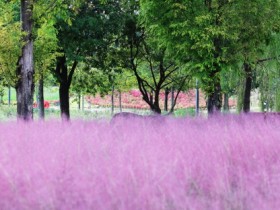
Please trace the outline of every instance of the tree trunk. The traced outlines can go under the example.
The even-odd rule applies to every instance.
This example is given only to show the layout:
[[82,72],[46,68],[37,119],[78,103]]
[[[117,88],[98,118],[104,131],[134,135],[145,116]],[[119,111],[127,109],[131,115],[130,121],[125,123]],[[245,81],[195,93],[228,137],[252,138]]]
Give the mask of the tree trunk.
[[166,87],[165,92],[164,106],[164,111],[166,111],[167,113],[168,109],[168,96],[170,92],[171,91],[167,88]]
[[153,104],[153,99],[154,101],[153,96],[153,91],[151,91],[150,96],[150,103]]
[[276,112],[280,112],[280,92],[279,87],[276,88],[275,99],[275,110]]
[[11,86],[9,86],[8,89],[8,104],[10,107],[11,103]]
[[84,104],[85,100],[84,99],[84,94],[81,95],[81,100],[82,106],[81,104],[82,110],[83,112],[85,107]]
[[69,99],[69,89],[68,74],[68,70],[66,62],[66,56],[65,56],[58,58],[58,63],[57,63],[59,71],[60,79],[59,93],[60,103],[61,118],[64,120],[69,120],[70,118]]
[[156,89],[154,93],[154,102],[152,107],[152,111],[157,114],[161,114],[161,110],[159,104],[159,99],[160,89]]
[[198,81],[196,78],[196,94],[195,95],[196,99],[195,97],[196,101],[195,108],[196,112],[196,116],[199,116],[199,88]]
[[173,87],[172,86],[171,93],[171,107],[174,107],[174,105],[175,99],[174,101],[175,96],[175,92]]
[[120,112],[122,112],[122,93],[123,92],[119,91],[119,104]]
[[37,105],[38,103],[38,113],[39,119],[43,120],[45,116],[44,103],[44,91],[43,89],[44,85],[43,80],[43,76],[41,73],[41,78],[39,79],[38,86]]
[[114,112],[114,85],[112,85],[111,99],[111,113],[113,116]]
[[60,106],[61,116],[63,120],[68,120],[70,119],[69,98],[69,91],[73,75],[78,63],[77,61],[74,61],[68,76],[68,69],[66,61],[66,57],[64,54],[62,57],[58,57],[57,60],[57,64],[55,72],[59,80],[60,86],[59,85],[59,90]]
[[81,108],[81,95],[82,94],[78,93],[77,102],[78,106],[78,110],[82,109]]
[[21,0],[21,12],[22,30],[25,34],[23,40],[25,44],[22,48],[22,54],[18,61],[17,74],[19,78],[16,86],[17,98],[17,115],[19,119],[28,120],[33,119],[33,105],[34,83],[33,77],[34,73],[33,52],[32,28],[32,19],[33,5],[33,1],[29,0]]
[[60,105],[61,115],[62,119],[67,120],[71,119],[70,118],[69,100],[69,88],[67,83],[61,82],[63,83],[60,83],[59,91]]
[[150,105],[150,107],[153,113],[157,114],[161,114],[161,110],[159,106],[155,104],[151,104],[153,105]]
[[58,64],[57,62],[58,67],[57,67],[59,72],[60,78],[59,94],[60,102],[60,107],[61,115],[62,119],[67,120],[71,119],[70,118],[69,103],[69,95],[68,78],[68,71],[66,61],[66,57],[64,56],[59,58],[58,59]]
[[223,108],[225,112],[228,112],[229,110],[229,98],[227,93],[224,93],[224,104]]
[[217,112],[220,112],[222,105],[222,99],[221,88],[220,81],[217,77],[214,86],[214,91],[212,93],[208,94],[207,106],[208,114],[213,114]]
[[250,112],[250,100],[252,85],[252,69],[249,63],[244,63],[244,69],[246,78],[245,83],[245,88],[243,102],[243,112],[247,113]]

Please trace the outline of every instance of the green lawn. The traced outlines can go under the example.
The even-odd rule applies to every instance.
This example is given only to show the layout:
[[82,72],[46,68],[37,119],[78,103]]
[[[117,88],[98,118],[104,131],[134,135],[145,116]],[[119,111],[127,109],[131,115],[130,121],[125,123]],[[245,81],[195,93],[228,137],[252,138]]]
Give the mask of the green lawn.
[[[59,100],[59,92],[58,87],[44,87],[44,96],[45,100],[50,101],[54,101]],[[14,88],[11,88],[11,100],[12,104],[15,104],[16,102],[16,92]],[[5,88],[4,93],[3,100],[6,105],[8,102],[8,88]],[[34,101],[36,101],[36,91],[35,89]]]
[[[86,110],[84,111],[76,109],[78,108],[77,102],[71,97],[70,104],[70,111],[72,120],[76,118],[88,120],[99,118],[110,118],[111,114],[110,107],[106,108],[108,109],[103,108],[91,110]],[[11,88],[11,106],[8,106],[8,88],[5,88],[3,99],[4,103],[3,105],[0,105],[0,120],[16,119],[16,92],[14,88]],[[44,97],[46,101],[59,101],[59,92],[58,87],[44,87]],[[179,109],[175,110],[174,115],[176,117],[195,116],[195,110],[192,108],[185,109]],[[60,118],[59,106],[55,107],[56,108],[45,109],[45,115],[47,119]],[[38,110],[34,107],[34,118],[37,119],[38,117]],[[118,112],[120,110],[117,108],[115,108],[115,112]],[[35,92],[34,101],[36,101],[36,90]],[[135,111],[137,112],[137,110],[133,110]]]

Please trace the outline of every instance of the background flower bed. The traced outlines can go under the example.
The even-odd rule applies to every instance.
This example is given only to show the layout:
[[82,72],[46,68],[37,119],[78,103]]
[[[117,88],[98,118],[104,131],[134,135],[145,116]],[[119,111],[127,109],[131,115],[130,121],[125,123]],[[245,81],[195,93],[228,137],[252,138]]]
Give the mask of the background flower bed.
[[20,123],[13,122],[0,124],[0,145],[1,149],[0,158],[0,209],[6,210],[19,209],[58,209],[63,210],[118,209],[122,210],[133,209],[137,210],[190,209],[202,210],[247,209],[261,210],[265,209],[278,210],[280,203],[279,197],[280,189],[280,133],[279,129],[280,119],[276,116],[269,116],[265,119],[260,115],[215,117],[208,119],[137,118],[125,119],[118,119],[112,123],[108,122],[91,122],[73,121],[69,123],[53,121],[46,122]]
[[[146,102],[142,99],[142,96],[139,90],[132,90],[128,92],[122,93],[121,98],[122,96],[122,107],[127,108],[148,109],[149,109],[149,107]],[[194,108],[195,106],[195,90],[191,90],[187,92],[181,92],[178,97],[176,105],[176,108]],[[109,95],[102,97],[100,95],[94,96],[96,97],[88,96],[87,95],[86,100],[93,105],[98,106],[105,106],[103,107],[111,106],[111,96]],[[206,102],[205,97],[203,93],[200,93],[200,105],[201,109],[206,107]],[[163,110],[164,104],[164,92],[160,92],[160,106]],[[114,97],[114,102],[115,106],[119,106],[119,94],[117,91]],[[229,102],[230,107],[232,107],[236,106],[236,102],[234,99],[230,99]],[[171,92],[169,95],[169,109],[171,105]]]

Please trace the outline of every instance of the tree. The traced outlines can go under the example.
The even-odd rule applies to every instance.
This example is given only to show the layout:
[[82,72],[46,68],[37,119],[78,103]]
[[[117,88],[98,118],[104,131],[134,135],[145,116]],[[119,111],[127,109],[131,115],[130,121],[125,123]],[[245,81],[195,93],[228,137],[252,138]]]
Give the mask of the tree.
[[220,76],[223,67],[227,66],[227,60],[225,50],[229,42],[235,39],[235,35],[228,33],[229,29],[226,24],[227,7],[229,6],[229,1],[224,0],[188,1],[190,0],[180,1],[157,1],[159,0],[147,1],[141,1],[142,8],[141,12],[146,25],[152,29],[154,35],[159,41],[161,46],[166,46],[168,51],[173,55],[175,60],[182,64],[188,63],[192,68],[192,75],[200,78],[201,84],[208,97],[207,109],[209,113],[213,113],[215,110],[220,111],[222,104]]
[[17,73],[18,77],[18,81],[16,85],[17,99],[17,114],[19,119],[29,120],[33,118],[33,104],[34,82],[33,78],[34,72],[33,47],[32,29],[33,23],[32,15],[33,11],[33,0],[21,0],[21,12],[22,30],[24,33],[23,40],[24,44],[22,48],[22,53],[18,61]]
[[15,87],[16,80],[16,74],[15,70],[17,66],[17,61],[20,55],[22,46],[21,37],[22,34],[20,30],[19,13],[19,5],[15,3],[10,3],[12,2],[7,3],[1,0],[0,5],[0,77],[1,83],[5,86],[11,86]]
[[254,75],[258,64],[263,58],[265,54],[265,50],[272,40],[272,36],[275,32],[279,30],[279,17],[278,13],[279,9],[279,1],[271,0],[267,1],[259,0],[255,0],[248,2],[246,2],[239,0],[232,7],[231,17],[236,23],[234,30],[238,33],[238,43],[236,43],[236,48],[238,49],[239,57],[243,62],[242,66],[244,71],[245,77],[244,91],[243,102],[243,111],[246,113],[250,111],[250,95],[252,87]]
[[39,118],[44,120],[44,93],[43,91],[45,78],[48,78],[49,70],[52,68],[56,61],[56,57],[60,54],[57,53],[58,47],[58,40],[56,36],[56,30],[54,26],[54,21],[46,21],[40,20],[40,24],[37,23],[38,25],[35,31],[34,29],[35,36],[34,34],[35,39],[34,44],[34,60],[36,72],[35,77],[35,81],[38,87],[37,90],[37,102]]
[[143,99],[150,107],[153,112],[159,114],[161,113],[161,108],[159,105],[159,101],[160,91],[169,86],[173,86],[177,85],[178,87],[177,97],[186,82],[188,75],[186,69],[178,67],[167,52],[166,47],[159,47],[156,39],[148,29],[146,30],[139,17],[139,1],[131,1],[124,4],[123,8],[127,15],[126,18],[123,30],[123,35],[118,39],[118,43],[120,51],[117,53],[118,65],[125,69],[130,69],[134,75],[137,82],[137,85],[142,95]]
[[94,59],[98,57],[98,54],[107,49],[108,46],[113,42],[115,33],[119,30],[119,26],[122,13],[118,1],[106,1],[106,3],[102,3],[101,1],[85,1],[81,6],[78,14],[71,13],[72,21],[71,26],[63,21],[59,21],[56,25],[58,31],[59,45],[61,49],[61,56],[57,57],[57,63],[54,72],[55,75],[58,80],[60,86],[59,90],[60,100],[61,115],[68,119],[70,118],[69,103],[69,91],[74,73],[79,63],[88,59]]
[[95,95],[98,93],[102,95],[106,94],[110,91],[111,85],[109,82],[107,74],[104,71],[97,68],[93,68],[90,64],[85,63],[81,63],[81,64],[77,69],[74,75],[73,74],[73,79],[70,91],[75,94],[77,95],[78,103],[79,105],[81,96],[86,95]]

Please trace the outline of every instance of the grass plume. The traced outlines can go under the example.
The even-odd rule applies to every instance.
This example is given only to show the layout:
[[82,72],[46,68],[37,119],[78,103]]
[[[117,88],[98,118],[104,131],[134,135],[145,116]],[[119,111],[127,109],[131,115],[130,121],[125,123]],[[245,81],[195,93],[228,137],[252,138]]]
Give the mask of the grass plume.
[[167,119],[132,118],[128,120],[123,118],[111,123],[99,121],[94,122],[74,121],[68,123],[55,121],[26,123],[16,122],[6,122],[0,124],[0,210],[27,209],[69,210],[73,209],[86,210],[94,209],[147,210],[171,210],[176,209],[203,210],[210,209],[217,210],[278,209],[280,202],[279,198],[280,190],[280,118],[276,116],[269,117],[264,120],[262,116],[221,116],[209,119]]

